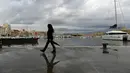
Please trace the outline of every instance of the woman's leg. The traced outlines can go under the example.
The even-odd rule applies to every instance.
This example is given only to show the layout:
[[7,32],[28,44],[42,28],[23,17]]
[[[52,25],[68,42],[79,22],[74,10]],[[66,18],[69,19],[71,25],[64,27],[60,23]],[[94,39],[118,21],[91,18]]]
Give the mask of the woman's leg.
[[44,48],[45,49],[40,50],[43,52],[46,50],[50,41],[48,39]]
[[53,51],[51,52],[56,52],[56,48],[53,42],[53,40],[51,40],[51,44],[53,48]]

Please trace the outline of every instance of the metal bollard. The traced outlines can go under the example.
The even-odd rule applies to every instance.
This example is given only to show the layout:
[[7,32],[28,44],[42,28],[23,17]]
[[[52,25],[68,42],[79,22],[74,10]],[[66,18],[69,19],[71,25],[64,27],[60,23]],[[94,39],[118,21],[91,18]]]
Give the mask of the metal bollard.
[[103,46],[103,53],[109,53],[107,49],[109,49],[107,47],[108,43],[104,43],[102,44]]
[[2,48],[2,39],[0,39],[0,48]]

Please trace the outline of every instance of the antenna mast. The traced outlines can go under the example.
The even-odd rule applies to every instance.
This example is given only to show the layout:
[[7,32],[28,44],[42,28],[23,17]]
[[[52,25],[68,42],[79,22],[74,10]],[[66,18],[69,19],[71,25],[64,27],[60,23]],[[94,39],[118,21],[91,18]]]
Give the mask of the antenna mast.
[[117,25],[117,5],[116,0],[114,0],[115,10],[115,19]]

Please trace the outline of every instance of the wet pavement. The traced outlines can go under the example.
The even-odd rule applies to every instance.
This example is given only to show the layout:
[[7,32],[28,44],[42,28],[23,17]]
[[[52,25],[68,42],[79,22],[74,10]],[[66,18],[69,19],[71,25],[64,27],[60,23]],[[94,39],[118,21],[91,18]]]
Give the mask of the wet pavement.
[[[53,73],[51,72],[56,73],[130,73],[130,57],[129,59],[130,53],[130,47],[128,46],[119,46],[121,47],[115,46],[109,46],[109,54],[103,54],[102,51],[101,46],[66,46],[62,47],[58,47],[57,50],[56,54],[53,54],[51,53],[52,49],[50,46],[45,53],[46,54],[40,53],[42,52],[38,51],[44,47],[10,47],[12,48],[5,47],[1,50],[0,55],[0,73]],[[118,51],[113,50],[115,49],[118,49]]]

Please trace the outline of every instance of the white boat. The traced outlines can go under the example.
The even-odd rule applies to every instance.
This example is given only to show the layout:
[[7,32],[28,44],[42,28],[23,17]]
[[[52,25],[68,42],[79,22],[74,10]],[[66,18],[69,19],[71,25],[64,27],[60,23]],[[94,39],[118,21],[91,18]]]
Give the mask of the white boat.
[[[109,31],[105,33],[106,34],[102,36],[102,39],[105,40],[118,40],[125,41],[130,40],[130,35],[126,32],[125,32],[118,30],[111,30],[113,31]],[[116,6],[117,6],[116,2],[117,4],[116,0],[114,0],[115,10],[115,22],[116,24],[117,25],[117,9]],[[116,28],[118,27],[116,26]]]
[[129,36],[130,36],[127,32],[125,32],[117,30],[112,30],[114,31],[109,31],[105,33],[106,34],[102,36],[102,39],[105,40],[114,40],[127,41]]

